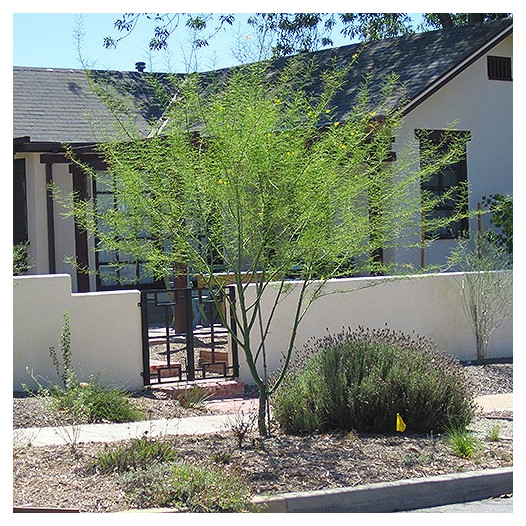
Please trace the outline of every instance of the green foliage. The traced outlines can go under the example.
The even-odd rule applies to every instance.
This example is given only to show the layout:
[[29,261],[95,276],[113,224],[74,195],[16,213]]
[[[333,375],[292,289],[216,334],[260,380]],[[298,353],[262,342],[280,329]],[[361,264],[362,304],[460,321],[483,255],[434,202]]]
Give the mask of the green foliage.
[[71,360],[72,359],[71,346],[71,333],[69,312],[65,312],[63,317],[64,322],[60,337],[60,359],[54,347],[50,347],[49,351],[50,357],[57,373],[57,376],[61,379],[63,386],[67,388],[69,381],[75,381],[75,376],[73,372]]
[[204,403],[213,396],[213,392],[206,388],[198,385],[193,385],[182,392],[177,396],[178,400],[182,407],[186,408],[203,409],[204,407]]
[[[256,30],[259,38],[266,37],[272,45],[273,56],[286,56],[298,52],[313,51],[323,47],[333,45],[333,29],[340,25],[340,33],[350,39],[369,40],[394,37],[415,32],[409,13],[253,13],[248,20],[248,24]],[[104,38],[104,47],[113,48],[128,34],[133,31],[141,17],[155,20],[156,25],[147,46],[152,50],[167,49],[170,36],[183,22],[186,27],[192,30],[194,48],[206,47],[217,33],[235,22],[235,13],[156,13],[155,17],[147,13],[125,13],[114,22],[115,29],[123,34],[118,38],[108,36]],[[512,13],[424,13],[424,21],[417,31],[463,25],[509,16]]]
[[20,275],[24,273],[31,268],[28,257],[28,243],[21,243],[13,245],[13,275]]
[[446,430],[446,434],[445,441],[455,455],[468,459],[473,457],[476,454],[480,447],[480,443],[475,436],[463,427],[451,427]]
[[493,442],[500,441],[501,437],[501,426],[498,424],[494,424],[489,431],[487,435],[487,440]]
[[72,362],[70,317],[68,312],[64,312],[64,322],[60,339],[60,355],[58,355],[54,347],[50,347],[50,356],[62,385],[52,383],[50,387],[43,386],[34,375],[30,374],[38,386],[37,395],[45,401],[47,407],[55,414],[65,415],[75,424],[101,422],[128,422],[142,419],[144,415],[142,411],[131,404],[130,395],[126,390],[116,387],[105,386],[97,377],[90,377],[88,382],[80,381],[74,369]]
[[374,433],[387,433],[395,431],[397,413],[401,414],[407,426],[407,433],[439,433],[452,426],[468,425],[474,415],[474,409],[460,363],[454,359],[439,353],[429,341],[388,330],[350,330],[311,343],[272,399],[274,416],[286,432],[323,432],[334,429]]
[[66,412],[77,423],[116,422],[127,422],[143,419],[144,413],[130,402],[130,394],[123,389],[104,385],[97,378],[91,377],[88,382],[80,382],[75,373],[70,373],[67,379],[67,387],[57,385],[39,392],[40,396],[44,396],[51,410],[56,413]]
[[170,462],[175,460],[177,456],[177,451],[169,441],[148,437],[146,433],[143,437],[133,439],[118,446],[105,446],[103,450],[98,453],[97,458],[93,465],[99,472],[107,473],[116,472],[123,472],[133,470],[143,469],[154,463]]
[[510,255],[513,254],[513,197],[510,195],[493,194],[488,197],[483,197],[483,203],[491,214],[490,222],[497,230],[491,230],[485,233],[489,240],[495,244],[499,249],[507,251]]
[[180,462],[182,463],[154,463],[146,468],[128,472],[122,476],[121,481],[132,502],[140,508],[177,508],[187,512],[195,513],[200,512],[227,512],[231,513],[251,511],[256,511],[250,504],[249,495],[245,484],[233,471],[218,467],[208,467]]
[[[273,307],[261,332],[261,343],[257,349],[251,346],[252,332],[257,329],[262,297],[271,282],[277,283],[274,308],[288,290],[286,279],[299,274],[302,279],[290,340],[284,343],[283,376],[292,354],[297,328],[310,304],[322,293],[324,280],[361,273],[389,273],[390,267],[375,256],[382,250],[419,245],[421,212],[436,207],[436,200],[419,195],[421,181],[462,156],[463,146],[452,141],[444,152],[430,144],[426,166],[420,166],[411,144],[397,153],[397,163],[392,162],[392,142],[401,124],[403,91],[395,75],[386,77],[381,94],[373,100],[365,81],[357,103],[341,123],[336,116],[337,100],[350,65],[321,67],[313,58],[296,57],[277,68],[271,63],[263,62],[203,75],[174,76],[172,89],[179,95],[172,100],[161,123],[146,140],[131,140],[101,144],[101,153],[108,164],[107,172],[97,172],[70,154],[72,159],[100,184],[114,193],[112,208],[64,197],[63,202],[80,227],[94,234],[97,250],[129,255],[127,261],[140,261],[143,271],[161,279],[170,274],[174,262],[183,263],[177,271],[201,276],[217,300],[224,286],[214,273],[219,261],[237,286],[237,306],[228,325],[239,349],[243,349],[251,375],[260,389],[262,407],[270,390],[260,371],[264,343],[276,311]],[[256,297],[249,300],[245,281],[257,281]],[[128,116],[124,114],[118,125],[125,126]],[[118,113],[120,105],[111,103],[111,108]],[[118,269],[120,264],[116,261],[109,266]]]

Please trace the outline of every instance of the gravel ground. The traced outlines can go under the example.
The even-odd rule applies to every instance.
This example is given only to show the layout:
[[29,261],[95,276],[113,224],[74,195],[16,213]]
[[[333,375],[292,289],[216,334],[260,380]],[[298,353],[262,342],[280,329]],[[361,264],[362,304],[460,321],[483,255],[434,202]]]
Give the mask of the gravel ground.
[[[288,436],[276,432],[265,440],[253,433],[246,437],[241,448],[236,442],[233,424],[223,432],[211,435],[166,437],[177,447],[179,458],[195,463],[210,464],[222,459],[224,469],[242,477],[253,495],[340,487],[507,466],[513,465],[513,418],[511,414],[481,415],[473,422],[472,429],[480,439],[481,447],[475,456],[469,460],[454,456],[440,437],[405,435],[361,435],[336,433],[314,436]],[[28,447],[17,443],[15,432],[13,469],[14,477],[13,506],[72,508],[87,512],[112,512],[126,510],[135,506],[119,484],[117,476],[95,473],[87,467],[104,445],[94,444],[54,447]],[[466,364],[465,370],[474,396],[513,392],[513,363],[498,362],[483,365]],[[14,427],[50,425],[49,417],[35,399],[22,396],[14,398]],[[134,396],[134,402],[149,410],[153,418],[190,416],[196,413],[181,408],[176,401],[145,393]],[[489,442],[487,435],[494,426],[499,426],[501,440]]]

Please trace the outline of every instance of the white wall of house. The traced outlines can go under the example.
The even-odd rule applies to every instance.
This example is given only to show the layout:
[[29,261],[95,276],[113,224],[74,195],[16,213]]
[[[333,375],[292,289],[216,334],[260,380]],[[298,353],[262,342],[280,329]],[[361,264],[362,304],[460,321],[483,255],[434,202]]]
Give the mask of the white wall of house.
[[33,388],[37,386],[25,370],[29,368],[38,377],[56,383],[58,379],[49,355],[49,349],[52,345],[60,356],[60,335],[62,330],[64,312],[70,312],[71,346],[74,367],[80,378],[87,379],[91,375],[101,374],[99,381],[137,391],[143,387],[142,376],[141,321],[139,304],[140,296],[139,291],[116,291],[108,293],[71,294],[71,279],[69,275],[50,275],[46,276],[25,276],[13,278],[13,390],[21,390],[24,383]]
[[[483,197],[495,193],[505,194],[512,193],[513,177],[513,82],[487,79],[487,55],[513,57],[513,36],[509,36],[472,64],[405,116],[402,132],[397,136],[393,150],[400,152],[403,146],[415,140],[414,131],[418,129],[446,129],[454,123],[454,129],[471,132],[471,139],[468,143],[467,154],[468,181],[470,188],[469,206],[471,210],[476,210]],[[438,240],[426,250],[426,265],[443,264],[450,252],[456,245],[455,240]],[[416,269],[420,268],[420,250],[415,249],[397,252],[395,261],[412,264]],[[470,224],[471,236],[475,235],[477,231],[476,219],[472,219]],[[489,217],[485,216],[483,225],[487,225]]]
[[[327,281],[324,290],[326,294],[315,301],[308,310],[299,327],[295,348],[300,350],[309,340],[339,333],[345,328],[382,328],[386,326],[394,330],[426,337],[434,341],[440,350],[464,360],[476,360],[476,348],[472,328],[463,310],[459,288],[464,274],[456,273],[444,273],[408,277],[400,279],[392,278],[356,278]],[[291,334],[293,317],[299,293],[299,283],[291,282],[291,292],[280,301],[265,346],[268,371],[273,372],[279,370]],[[512,317],[491,338],[487,358],[513,357]],[[274,301],[277,289],[269,287],[262,297],[264,327]],[[251,384],[251,376],[242,352],[240,350],[240,379]],[[261,340],[257,324],[251,339],[252,349],[256,349]],[[248,285],[246,304],[251,304],[255,296],[255,285]],[[512,286],[507,294],[512,303]]]

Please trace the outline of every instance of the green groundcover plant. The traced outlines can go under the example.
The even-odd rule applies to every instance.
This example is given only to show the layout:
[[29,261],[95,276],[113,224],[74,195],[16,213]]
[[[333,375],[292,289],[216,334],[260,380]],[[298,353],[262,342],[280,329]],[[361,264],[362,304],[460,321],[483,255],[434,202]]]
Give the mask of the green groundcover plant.
[[432,343],[420,337],[414,337],[385,328],[381,330],[360,328],[354,331],[349,329],[335,336],[330,335],[306,346],[304,354],[295,364],[273,399],[273,415],[285,431],[295,433],[340,430],[374,433],[396,432],[396,414],[400,414],[407,426],[406,433],[439,433],[451,428],[464,428],[474,417],[474,408],[460,362],[437,351]]
[[128,471],[122,475],[120,482],[131,500],[140,508],[161,508],[165,507],[176,508],[189,512],[235,512],[254,511],[250,504],[250,498],[246,485],[233,473],[226,473],[224,468],[196,465],[183,462],[169,462],[167,463],[154,463],[147,467],[142,469]]

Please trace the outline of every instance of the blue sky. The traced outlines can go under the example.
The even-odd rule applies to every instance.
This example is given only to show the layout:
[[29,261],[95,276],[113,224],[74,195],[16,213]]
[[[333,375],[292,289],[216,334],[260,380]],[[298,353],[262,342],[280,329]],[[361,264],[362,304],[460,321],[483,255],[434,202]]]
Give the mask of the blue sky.
[[[83,67],[79,58],[79,42],[82,59],[90,67],[100,69],[133,70],[137,61],[145,61],[148,65],[148,70],[184,72],[189,47],[187,41],[189,35],[183,26],[170,40],[170,52],[149,52],[147,44],[153,32],[154,23],[143,19],[131,35],[125,39],[114,49],[104,49],[103,38],[110,35],[116,37],[120,34],[112,26],[122,13],[71,13],[52,12],[48,13],[13,13],[13,66],[65,68],[78,68]],[[201,50],[198,59],[198,68],[204,70],[228,66],[238,63],[232,51],[237,48],[236,41],[247,42],[251,36],[251,28],[245,24],[247,14],[237,13],[234,25],[227,31],[223,31],[212,40],[210,46]],[[343,45],[351,43],[335,31],[333,35],[334,45]],[[80,39],[74,35],[83,34]]]

